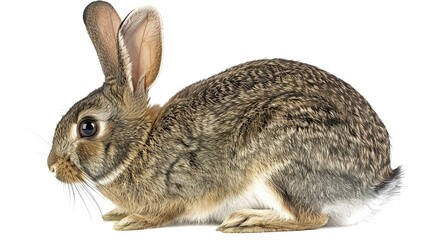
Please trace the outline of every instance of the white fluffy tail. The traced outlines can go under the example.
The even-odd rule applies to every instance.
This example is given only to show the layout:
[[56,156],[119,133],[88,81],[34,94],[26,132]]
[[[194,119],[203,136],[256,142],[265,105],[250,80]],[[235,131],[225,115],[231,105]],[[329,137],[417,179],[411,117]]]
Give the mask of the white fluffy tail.
[[390,179],[377,186],[374,190],[373,194],[367,198],[359,199],[342,200],[334,203],[325,205],[322,211],[330,216],[329,225],[350,225],[358,223],[377,213],[381,208],[386,203],[399,193],[401,183],[402,169],[399,167],[392,172]]

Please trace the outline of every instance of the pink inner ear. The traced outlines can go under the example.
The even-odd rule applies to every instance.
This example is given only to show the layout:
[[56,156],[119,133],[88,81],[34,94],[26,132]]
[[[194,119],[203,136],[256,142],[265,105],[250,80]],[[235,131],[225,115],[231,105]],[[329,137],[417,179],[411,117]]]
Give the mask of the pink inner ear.
[[161,39],[160,20],[154,9],[139,9],[132,12],[125,21],[120,31],[122,35],[131,63],[132,83],[133,91],[146,91],[154,81],[158,73],[160,64],[162,47],[161,46]]
[[141,30],[138,34],[140,35],[140,38],[136,38],[135,50],[134,59],[138,64],[133,65],[133,86],[135,91],[140,89],[138,88],[142,87],[145,91],[144,87],[145,83],[145,69],[149,69],[150,66],[146,66],[147,64],[145,66],[145,59],[148,59],[145,55],[146,52],[150,52],[145,48],[147,47],[145,44],[146,35],[145,30],[146,32],[147,21],[145,21],[142,25]]

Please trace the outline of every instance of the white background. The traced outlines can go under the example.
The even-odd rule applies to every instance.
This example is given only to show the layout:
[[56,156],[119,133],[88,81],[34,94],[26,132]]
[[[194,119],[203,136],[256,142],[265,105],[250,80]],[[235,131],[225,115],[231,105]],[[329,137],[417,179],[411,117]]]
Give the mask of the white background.
[[[253,59],[278,57],[302,61],[318,66],[347,81],[366,97],[383,120],[392,137],[392,166],[403,165],[406,172],[401,195],[370,220],[356,226],[299,232],[233,235],[215,232],[216,225],[187,225],[129,232],[112,231],[112,223],[104,223],[95,205],[85,197],[91,217],[79,197],[74,202],[64,185],[60,184],[48,170],[46,160],[56,123],[72,104],[103,83],[103,76],[95,52],[83,25],[82,12],[89,1],[1,1],[0,6],[0,129],[0,239],[149,239],[262,239],[386,239],[396,237],[426,238],[428,207],[426,199],[428,168],[428,106],[427,88],[429,61],[429,39],[428,34],[429,10],[424,1],[274,1],[267,0],[255,1],[165,1],[145,0],[112,2],[122,18],[135,7],[151,4],[160,10],[164,26],[164,44],[163,63],[159,77],[150,94],[153,102],[163,103],[178,90],[196,81],[210,76],[233,65]],[[110,210],[110,203],[97,196],[98,202],[103,212]]]

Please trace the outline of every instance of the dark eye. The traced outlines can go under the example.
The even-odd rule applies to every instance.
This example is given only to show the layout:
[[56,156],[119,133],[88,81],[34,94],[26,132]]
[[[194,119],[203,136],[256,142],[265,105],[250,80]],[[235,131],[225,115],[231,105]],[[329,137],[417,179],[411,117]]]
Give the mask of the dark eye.
[[81,137],[90,137],[94,136],[97,132],[97,124],[95,120],[89,119],[85,119],[80,123],[79,128],[79,132]]

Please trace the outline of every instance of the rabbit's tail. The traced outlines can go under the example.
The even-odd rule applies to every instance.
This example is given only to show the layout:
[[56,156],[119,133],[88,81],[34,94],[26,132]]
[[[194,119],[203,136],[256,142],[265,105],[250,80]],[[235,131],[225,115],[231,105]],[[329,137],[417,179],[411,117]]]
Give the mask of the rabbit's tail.
[[388,179],[380,184],[376,186],[375,191],[374,189],[376,197],[388,200],[390,198],[398,194],[401,186],[401,179],[403,171],[402,171],[401,167],[398,167],[392,171]]
[[380,210],[381,207],[398,194],[401,186],[402,170],[400,166],[391,172],[389,178],[375,187],[372,194],[368,197],[361,199],[351,199],[339,201],[330,204],[326,204],[323,209],[323,212],[330,216],[329,225],[348,225],[355,224],[370,217]]

